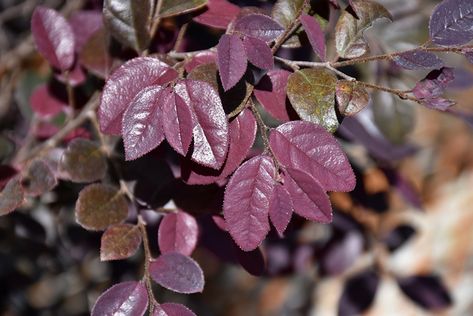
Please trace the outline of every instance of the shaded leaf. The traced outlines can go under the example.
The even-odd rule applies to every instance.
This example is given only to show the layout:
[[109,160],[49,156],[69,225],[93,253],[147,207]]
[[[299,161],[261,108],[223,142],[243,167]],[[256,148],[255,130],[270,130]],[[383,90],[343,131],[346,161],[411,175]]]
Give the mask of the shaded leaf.
[[278,69],[276,70],[271,70],[263,77],[255,88],[254,93],[258,101],[270,115],[279,120],[285,122],[290,120],[287,109],[286,94],[288,79],[291,73],[285,70]]
[[0,194],[0,216],[5,215],[13,211],[17,208],[21,206],[24,201],[24,191],[20,181],[20,176],[15,176],[8,181]]
[[395,251],[402,246],[412,238],[416,235],[416,230],[411,226],[406,224],[402,224],[392,229],[387,236],[383,238],[383,240],[387,247],[391,252]]
[[217,63],[220,76],[225,92],[236,85],[238,81],[242,78],[246,70],[247,64],[247,57],[243,43],[239,37],[235,35],[228,35],[226,34],[221,37],[217,46]]
[[93,34],[89,39],[84,45],[79,55],[79,61],[81,65],[91,73],[101,78],[107,78],[110,70],[112,66],[112,58],[108,52],[108,46],[107,33],[105,29],[101,29]]
[[64,71],[72,67],[74,60],[74,35],[71,27],[64,17],[55,10],[41,6],[37,6],[35,9],[31,18],[31,29],[36,46],[41,55],[54,67]]
[[356,180],[353,171],[345,154],[335,138],[320,126],[309,122],[295,121],[282,124],[270,133],[270,146],[279,163],[285,167],[305,171],[321,183],[323,188],[328,191],[350,191],[354,189]]
[[134,48],[138,52],[140,52],[147,48],[150,40],[149,27],[149,23],[152,5],[152,1],[148,0],[105,0],[103,6],[103,15],[105,24],[110,31],[111,35],[124,45]]
[[364,87],[356,84],[357,83],[345,80],[338,80],[336,86],[336,96],[337,104],[340,114],[347,116],[351,116],[356,114],[366,107],[369,103],[370,99],[370,96]]
[[90,10],[81,10],[72,13],[69,19],[69,22],[73,32],[75,40],[75,48],[76,52],[80,52],[86,43],[88,42],[92,35],[102,28],[103,28],[103,23],[102,12],[98,11]]
[[269,47],[265,42],[252,37],[247,36],[243,38],[243,43],[247,58],[252,64],[262,69],[270,70],[274,67],[274,63],[272,51]]
[[32,161],[29,165],[21,180],[24,190],[27,195],[34,196],[38,196],[53,189],[57,185],[57,180],[53,172],[48,164],[43,160],[39,158]]
[[208,0],[163,0],[160,12],[160,17],[169,17],[177,15],[185,14],[199,9],[205,6]]
[[334,236],[323,250],[322,256],[319,260],[320,268],[323,274],[328,275],[338,275],[344,272],[351,267],[356,262],[363,251],[364,243],[362,234],[358,231],[355,230],[344,233],[340,238],[338,233]]
[[337,129],[339,124],[337,118],[335,110],[335,96],[337,79],[331,71],[320,68],[308,68],[297,71],[288,77],[287,94],[293,107],[301,119],[321,125],[329,131],[333,132]]
[[326,55],[325,35],[320,25],[317,20],[313,17],[307,14],[303,13],[300,18],[302,24],[306,33],[310,43],[315,52],[322,61],[325,61]]
[[246,162],[238,168],[228,183],[225,192],[223,208],[223,212],[227,227],[230,234],[241,249],[245,251],[250,251],[258,247],[270,230],[268,217],[270,200],[273,193],[275,182],[274,178],[276,171],[272,161],[268,156],[257,156]]
[[203,292],[204,282],[204,278],[203,273],[198,263],[191,258],[180,253],[171,252],[160,255],[158,258],[150,263],[150,275],[155,282],[164,287],[175,292],[187,294],[199,292]]
[[412,91],[415,96],[420,99],[430,99],[440,97],[443,93],[445,89],[454,79],[454,72],[453,68],[443,67],[442,69],[436,70],[431,71],[425,78],[418,82]]
[[47,84],[42,84],[37,87],[33,92],[30,98],[30,102],[32,110],[40,116],[43,117],[53,116],[61,112],[67,105],[67,104],[53,95],[49,89]]
[[87,80],[86,75],[81,66],[79,62],[76,60],[73,65],[71,69],[66,72],[63,72],[55,71],[54,75],[57,80],[67,85],[68,84],[72,86],[73,87],[75,87],[82,84]]
[[178,252],[184,255],[190,256],[197,245],[198,233],[198,226],[195,218],[191,215],[182,211],[177,211],[179,212],[167,214],[162,220],[159,226],[158,235],[158,242],[161,253]]
[[[175,303],[164,303],[159,306],[166,312],[167,316],[197,316],[192,311],[185,306],[181,304]],[[162,316],[158,314],[159,315],[152,315],[155,316]]]
[[269,17],[265,15],[261,14],[248,14],[238,19],[235,23],[233,28],[234,32],[240,33],[255,38],[259,39],[266,42],[270,42],[274,40],[284,32],[284,27]]
[[193,20],[199,23],[209,26],[221,29],[227,29],[228,25],[237,17],[240,12],[240,8],[226,0],[208,0],[207,7],[207,11],[197,16]]
[[138,158],[149,152],[158,146],[165,138],[161,119],[162,111],[161,105],[166,97],[165,89],[160,86],[150,86],[139,92],[133,100],[123,115],[122,129],[122,133],[125,150],[125,154],[126,160],[133,160]]
[[69,143],[60,160],[59,165],[60,170],[67,173],[71,181],[82,183],[93,182],[104,178],[107,170],[107,163],[106,158],[99,144],[83,138],[76,138]]
[[344,316],[359,315],[370,307],[374,300],[379,283],[379,277],[377,273],[371,270],[366,270],[352,277],[347,280],[339,301],[338,312],[338,316]]
[[470,63],[473,63],[473,49],[469,48],[467,48],[462,51],[463,54],[467,59]]
[[139,57],[130,60],[123,65],[114,72],[107,81],[103,90],[98,113],[101,131],[107,134],[120,135],[122,131],[122,120],[123,114],[129,105],[138,93],[145,88],[154,85],[161,85],[173,80],[177,77],[177,72],[166,64],[155,58],[147,57]]
[[135,254],[141,243],[142,239],[140,231],[137,226],[129,224],[119,224],[108,227],[101,237],[100,260],[103,261],[116,260],[125,259]]
[[397,65],[401,67],[409,70],[413,70],[433,68],[439,68],[443,66],[443,61],[434,54],[432,53],[420,50],[412,50],[410,51],[404,52],[393,56],[393,60]]
[[114,316],[118,315],[129,316],[140,316],[144,315],[148,307],[148,293],[143,282],[128,281],[116,284],[101,294],[95,303],[92,309],[91,316]]
[[205,51],[200,53],[199,53],[192,57],[185,65],[185,70],[189,73],[191,72],[198,66],[206,64],[216,63],[216,53],[215,53],[211,51]]
[[128,205],[123,193],[111,186],[102,184],[91,184],[84,188],[79,194],[75,208],[75,213],[77,222],[86,229],[91,230],[104,230],[109,226],[123,222],[127,218],[128,212]]
[[452,299],[447,288],[439,277],[435,275],[418,275],[398,279],[398,283],[401,289],[409,298],[422,307],[432,311],[445,309],[453,304]]
[[274,190],[273,194],[270,200],[269,211],[269,216],[272,223],[276,229],[279,235],[282,237],[291,219],[293,211],[293,204],[290,195],[284,186],[280,184],[276,184]]
[[436,44],[446,46],[462,45],[470,42],[473,38],[473,3],[469,0],[444,0],[435,7],[431,15],[429,23],[429,34],[432,41]]
[[297,17],[299,13],[303,8],[305,0],[277,0],[272,9],[271,15],[274,20],[286,28],[288,28],[291,24]]

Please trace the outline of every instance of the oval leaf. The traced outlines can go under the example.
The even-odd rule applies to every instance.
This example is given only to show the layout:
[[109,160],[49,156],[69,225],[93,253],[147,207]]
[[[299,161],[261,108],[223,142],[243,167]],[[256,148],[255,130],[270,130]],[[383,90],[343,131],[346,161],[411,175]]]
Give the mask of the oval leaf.
[[10,179],[5,186],[0,194],[0,216],[5,215],[13,211],[21,205],[24,201],[24,191],[20,181],[20,177],[17,176]]
[[202,292],[204,285],[204,278],[203,273],[199,265],[191,258],[179,253],[167,253],[161,255],[154,261],[150,263],[150,274],[153,280],[160,285],[170,290],[180,293],[189,294],[191,293]]
[[100,261],[118,260],[130,257],[136,253],[141,243],[142,239],[139,227],[129,224],[117,224],[109,227],[103,234],[101,238],[100,257]]
[[286,94],[288,78],[291,73],[285,70],[278,69],[269,71],[260,81],[256,87],[254,93],[258,101],[270,115],[279,120],[285,122],[290,120],[287,109]]
[[163,0],[161,8],[159,15],[162,17],[169,17],[177,15],[185,14],[199,9],[205,6],[208,0]]
[[32,110],[37,114],[42,117],[48,117],[53,116],[60,113],[67,105],[67,104],[53,95],[49,90],[48,85],[42,84],[37,87],[33,92],[30,98],[30,102]]
[[369,103],[370,97],[368,93],[365,88],[353,82],[345,80],[338,80],[336,87],[336,96],[337,104],[340,114],[347,116],[351,116],[356,114],[366,107]]
[[315,179],[321,183],[323,188],[328,191],[350,191],[354,189],[356,180],[353,171],[345,154],[340,146],[334,137],[321,127],[312,123],[299,121],[284,123],[270,133],[270,146],[280,164],[285,167],[301,170],[307,172]]
[[241,249],[245,251],[251,251],[258,247],[265,237],[270,229],[268,217],[270,199],[273,193],[275,182],[274,178],[276,171],[272,161],[268,156],[257,156],[246,162],[237,169],[227,185],[225,192],[223,208],[223,212],[227,227],[230,234]]
[[220,76],[225,92],[231,88],[241,79],[245,72],[247,67],[247,57],[243,43],[239,37],[235,35],[228,35],[226,34],[221,37],[217,46],[217,62]]
[[282,25],[286,28],[290,27],[291,23],[295,20],[303,8],[305,0],[277,0],[272,9],[272,13],[271,14],[273,19],[277,22]]
[[[161,309],[164,310],[167,315],[168,316],[197,316],[192,311],[185,306],[181,304],[173,303],[165,303],[160,305]],[[155,316],[159,316],[157,315],[152,315]]]
[[469,0],[444,0],[434,8],[429,23],[429,32],[431,40],[436,44],[446,46],[462,45],[470,42],[473,38],[473,3]]
[[304,69],[296,72],[289,76],[287,88],[287,94],[292,105],[296,112],[303,120],[319,124],[331,132],[335,131],[339,125],[336,114],[335,107],[336,77],[330,70],[318,68],[312,69]]
[[243,40],[243,43],[247,58],[254,65],[262,69],[270,70],[274,67],[274,63],[272,51],[269,47],[265,42],[253,37],[246,36]]
[[79,194],[75,208],[75,213],[77,222],[86,229],[91,230],[104,230],[109,226],[123,222],[127,218],[128,212],[128,204],[123,194],[112,186],[101,184],[91,184],[84,188]]
[[207,7],[207,11],[199,15],[192,20],[202,24],[213,27],[226,30],[229,24],[237,17],[240,12],[240,8],[238,6],[231,3],[226,0],[208,0]]
[[154,85],[161,85],[173,80],[177,77],[177,72],[166,64],[155,58],[147,57],[139,57],[130,60],[115,71],[106,82],[102,95],[98,113],[101,131],[107,134],[120,135],[122,131],[122,120],[123,114],[131,102],[140,91],[147,87]]
[[82,11],[73,12],[70,17],[69,20],[74,36],[75,40],[75,48],[76,52],[80,52],[86,43],[91,37],[95,33],[103,27],[103,23],[102,12],[93,10],[80,10]]
[[100,295],[92,309],[91,316],[114,316],[118,315],[129,316],[140,316],[144,315],[148,307],[148,293],[145,286],[142,282],[129,281],[116,284]]
[[274,189],[274,191],[270,201],[269,212],[269,216],[273,225],[276,229],[279,235],[282,237],[291,219],[293,211],[293,205],[290,194],[288,192],[285,187],[280,184],[277,184]]
[[198,235],[198,226],[194,217],[187,213],[180,211],[175,213],[167,214],[161,221],[158,232],[158,242],[161,253],[176,252],[182,253],[184,255],[190,256],[195,248],[197,243]]
[[317,20],[313,17],[305,13],[303,13],[300,18],[302,24],[306,33],[310,43],[314,51],[322,61],[325,61],[326,55],[325,35],[320,25]]
[[57,180],[53,172],[48,164],[44,160],[40,159],[34,159],[29,165],[21,181],[23,187],[26,194],[32,196],[38,196],[53,189],[57,185]]
[[401,289],[409,298],[422,307],[430,311],[441,310],[451,306],[453,302],[448,290],[439,277],[435,275],[417,275],[398,279],[398,282]]
[[393,61],[399,66],[406,69],[411,70],[415,70],[433,68],[439,68],[443,66],[443,61],[434,54],[432,53],[420,50],[413,50],[398,54],[393,56]]
[[[370,270],[366,270],[347,279],[340,297],[338,309],[338,315],[359,315],[369,308],[373,302],[380,282],[380,276],[374,271]],[[359,290],[363,288],[363,292]]]
[[37,6],[34,11],[31,20],[31,27],[33,38],[40,53],[52,66],[63,71],[67,70],[72,67],[74,60],[74,35],[71,27],[64,17],[55,10],[41,6]]
[[112,67],[113,60],[108,51],[107,36],[107,31],[103,28],[98,31],[94,33],[84,45],[79,55],[79,61],[81,65],[94,75],[104,79],[108,77],[109,72]]
[[194,56],[185,64],[185,68],[186,72],[190,73],[197,67],[201,65],[207,64],[216,63],[216,53],[212,51],[205,51],[200,53],[199,53]]
[[265,15],[259,14],[250,14],[244,16],[236,21],[234,25],[234,32],[236,32],[259,39],[266,42],[270,42],[274,40],[282,34],[285,30],[283,26],[269,17]]

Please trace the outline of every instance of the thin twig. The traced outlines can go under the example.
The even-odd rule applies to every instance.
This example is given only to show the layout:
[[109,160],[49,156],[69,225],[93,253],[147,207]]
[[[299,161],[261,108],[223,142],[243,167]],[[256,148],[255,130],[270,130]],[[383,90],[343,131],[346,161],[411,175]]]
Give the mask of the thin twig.
[[391,88],[361,81],[357,81],[357,84],[359,84],[365,87],[390,93],[399,96],[401,99],[413,101],[420,104],[422,102],[417,98],[409,95],[404,91]]

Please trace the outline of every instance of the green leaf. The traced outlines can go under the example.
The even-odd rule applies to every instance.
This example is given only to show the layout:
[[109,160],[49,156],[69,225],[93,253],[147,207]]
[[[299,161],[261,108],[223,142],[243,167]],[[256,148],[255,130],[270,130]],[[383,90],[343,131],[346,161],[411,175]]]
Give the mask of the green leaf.
[[115,188],[109,185],[99,184],[91,184],[86,187],[80,192],[75,208],[75,213],[77,222],[86,229],[91,230],[104,230],[109,226],[123,222],[127,218],[128,212],[128,205],[123,193],[119,191]]
[[335,108],[335,93],[337,80],[334,74],[328,70],[320,68],[315,68],[311,69],[305,69],[297,71],[288,78],[287,93],[289,99],[293,107],[301,119],[321,125],[330,132],[334,132],[338,128],[339,124],[337,118]]
[[286,28],[288,28],[291,24],[297,17],[303,8],[305,0],[277,0],[272,9],[271,15],[273,19]]
[[160,12],[160,17],[169,17],[188,13],[199,9],[203,7],[207,4],[207,0],[164,0]]
[[392,17],[388,11],[383,6],[376,2],[368,0],[358,0],[356,1],[352,1],[352,7],[358,17],[358,19],[351,13],[346,10],[343,11],[337,23],[335,33],[335,41],[337,52],[341,58],[354,58],[362,56],[367,52],[369,48],[363,37],[363,32],[372,25],[375,20],[382,18],[386,18],[392,21]]
[[122,43],[123,45],[134,48],[139,53],[147,48],[150,40],[149,27],[152,3],[152,0],[105,0],[103,8],[104,21],[112,36]]
[[139,227],[131,224],[117,224],[109,227],[102,235],[101,240],[100,257],[101,261],[118,260],[127,258],[135,254],[141,243],[142,239]]
[[19,176],[16,176],[8,181],[2,192],[0,192],[0,216],[5,215],[13,211],[17,208],[23,203],[24,199],[24,191],[21,185]]
[[336,87],[336,96],[337,104],[340,114],[346,116],[350,116],[354,115],[359,112],[367,106],[369,102],[370,97],[366,89],[355,82],[350,81],[346,80],[338,80]]

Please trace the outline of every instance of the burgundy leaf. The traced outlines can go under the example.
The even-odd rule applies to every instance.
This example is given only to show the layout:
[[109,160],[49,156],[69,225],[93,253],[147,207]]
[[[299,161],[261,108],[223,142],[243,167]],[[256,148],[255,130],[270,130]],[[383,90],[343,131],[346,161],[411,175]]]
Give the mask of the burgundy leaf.
[[148,293],[145,286],[142,282],[128,281],[126,282],[118,283],[110,288],[100,295],[92,309],[91,316],[114,316],[118,315],[129,316],[140,316],[144,315],[148,307]]
[[259,39],[266,42],[270,42],[274,40],[284,32],[284,27],[269,17],[265,15],[261,14],[250,14],[244,16],[236,21],[234,25],[234,31],[239,33]]
[[274,66],[274,62],[272,52],[267,43],[261,40],[246,35],[243,39],[243,43],[247,58],[252,64],[262,69],[271,70]]
[[163,254],[150,263],[150,274],[153,280],[160,285],[170,290],[180,293],[189,294],[191,293],[202,292],[204,285],[204,278],[203,273],[199,265],[193,259],[182,254],[173,252],[175,253],[167,253]]
[[198,226],[195,218],[191,215],[182,211],[177,211],[179,212],[167,214],[161,221],[158,232],[158,242],[161,253],[176,252],[182,253],[184,255],[190,256],[195,248],[197,243],[198,235]]
[[185,156],[188,150],[192,140],[193,128],[194,124],[192,116],[192,112],[188,104],[178,95],[172,91],[170,93],[166,91],[166,96],[162,105],[162,116],[161,120],[163,125],[164,134],[169,144],[180,154]]
[[276,229],[279,235],[282,237],[291,219],[293,211],[293,206],[292,202],[291,197],[285,187],[281,184],[277,184],[274,189],[274,191],[270,201],[269,212],[269,216],[273,225]]
[[205,82],[187,79],[179,81],[175,86],[175,92],[189,105],[193,112],[194,120],[194,125],[193,132],[194,142],[192,158],[195,162],[214,169],[219,169],[225,161],[228,147],[228,125],[225,113],[220,99],[217,93],[209,84]]
[[224,198],[223,213],[229,232],[239,247],[245,251],[250,251],[258,247],[265,237],[270,229],[268,217],[270,201],[273,191],[275,183],[274,179],[276,171],[272,161],[269,157],[261,155],[253,158],[246,162],[237,169],[227,185]]
[[401,67],[409,70],[413,70],[433,68],[439,68],[443,66],[443,61],[434,54],[432,53],[420,50],[411,50],[394,56],[393,60],[397,65]]
[[57,71],[55,71],[54,75],[56,79],[65,84],[69,84],[73,87],[75,87],[85,82],[87,78],[79,62],[76,60],[73,65],[71,69],[66,73]]
[[[164,310],[167,315],[168,316],[197,316],[192,311],[185,306],[181,304],[175,303],[165,303],[160,305],[163,311]],[[155,316],[162,316],[158,314],[159,315],[152,315]]]
[[233,87],[241,79],[245,72],[247,67],[247,58],[242,40],[238,36],[225,34],[221,37],[217,46],[217,61],[220,77],[225,91],[227,91]]
[[103,27],[102,12],[98,11],[88,10],[81,11],[77,11],[71,14],[69,21],[73,31],[75,39],[75,48],[76,52],[80,52],[86,43],[90,38],[93,34]]
[[295,121],[280,125],[277,129],[273,130],[270,136],[270,145],[276,157],[281,165],[289,168],[302,170],[307,172],[318,181],[321,183],[323,188],[328,191],[350,191],[354,188],[356,180],[354,173],[345,154],[334,137],[323,128],[313,123],[300,121]]
[[74,60],[74,35],[71,27],[64,17],[55,10],[41,6],[37,6],[34,11],[31,20],[32,35],[38,50],[41,54],[52,66],[64,71],[72,67]]
[[429,25],[430,39],[436,44],[446,46],[462,45],[467,43],[473,39],[473,3],[469,0],[444,0],[434,8],[430,18]]
[[260,81],[256,87],[254,93],[259,103],[275,118],[281,121],[286,122],[290,120],[286,107],[286,93],[288,78],[291,73],[285,70],[278,69],[269,71]]
[[191,60],[185,64],[185,70],[189,73],[195,68],[200,65],[212,63],[216,63],[216,53],[215,53],[211,51],[205,51],[194,56],[193,56]]
[[315,52],[323,62],[324,60],[325,62],[326,54],[325,35],[320,25],[315,18],[305,13],[303,13],[300,18],[301,23],[303,26],[308,38],[311,45]]
[[50,167],[43,159],[37,158],[30,163],[21,181],[24,189],[25,193],[30,196],[38,196],[53,189],[57,185],[57,180],[53,172]]
[[288,168],[284,176],[284,185],[291,197],[294,209],[294,212],[307,219],[323,223],[330,223],[332,220],[332,210],[328,195],[327,195],[319,182],[309,174],[299,170]]
[[100,256],[100,260],[103,261],[116,260],[125,259],[135,254],[139,247],[142,240],[141,233],[138,226],[127,224],[118,224],[109,227],[103,234],[101,238]]
[[13,211],[20,206],[24,201],[24,191],[21,184],[19,176],[15,176],[8,181],[0,194],[0,216],[5,215]]
[[173,80],[177,77],[177,72],[166,64],[155,58],[147,57],[139,57],[130,60],[123,65],[114,72],[107,81],[103,90],[100,107],[98,113],[101,131],[108,134],[116,135],[120,135],[122,130],[122,120],[123,114],[131,102],[140,91],[149,86],[156,85],[161,85]]
[[67,105],[67,104],[54,96],[49,90],[47,84],[42,84],[35,89],[32,94],[30,98],[30,103],[32,108],[35,113],[42,117],[54,116],[62,111]]
[[158,146],[164,139],[164,133],[161,121],[161,117],[162,110],[161,105],[165,96],[165,90],[160,86],[150,86],[138,93],[123,115],[122,132],[125,150],[125,154],[126,160],[133,160],[138,158],[149,152]]
[[221,29],[227,29],[228,25],[236,18],[240,11],[239,7],[231,3],[226,0],[208,0],[207,5],[207,11],[195,17],[193,20],[199,23],[209,26]]
[[452,68],[444,67],[439,70],[434,70],[429,73],[424,79],[417,83],[413,90],[413,94],[420,99],[428,99],[441,96],[448,84],[454,80],[454,72]]

